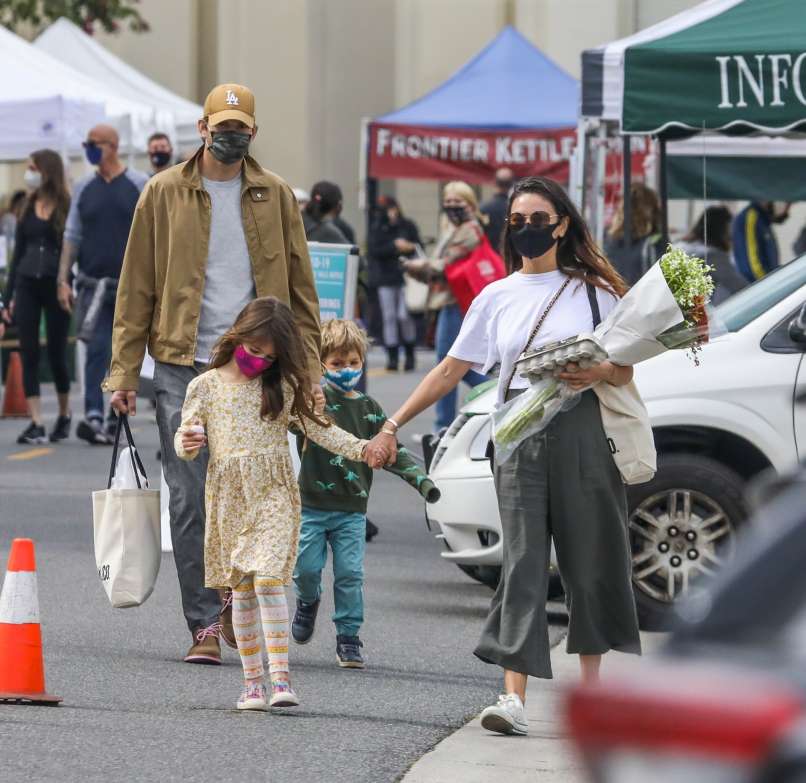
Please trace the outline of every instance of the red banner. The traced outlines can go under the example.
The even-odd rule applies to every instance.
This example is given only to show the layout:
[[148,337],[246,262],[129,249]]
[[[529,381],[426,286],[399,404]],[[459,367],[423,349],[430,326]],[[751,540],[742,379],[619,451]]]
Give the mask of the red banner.
[[575,143],[575,128],[536,131],[497,131],[445,129],[417,126],[373,124],[370,127],[369,176],[377,179],[402,178],[445,180],[459,179],[472,183],[486,183],[494,180],[495,171],[502,167],[511,168],[517,177],[532,175],[544,175],[565,183],[568,179],[569,162]]

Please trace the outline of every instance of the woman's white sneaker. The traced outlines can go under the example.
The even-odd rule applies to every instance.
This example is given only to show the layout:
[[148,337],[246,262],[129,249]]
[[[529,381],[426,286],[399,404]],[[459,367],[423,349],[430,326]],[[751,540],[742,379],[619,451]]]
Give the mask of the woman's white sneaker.
[[481,714],[481,724],[484,729],[495,733],[506,734],[526,735],[528,731],[528,721],[525,715],[523,703],[517,694],[512,693],[499,695],[497,704],[486,708]]

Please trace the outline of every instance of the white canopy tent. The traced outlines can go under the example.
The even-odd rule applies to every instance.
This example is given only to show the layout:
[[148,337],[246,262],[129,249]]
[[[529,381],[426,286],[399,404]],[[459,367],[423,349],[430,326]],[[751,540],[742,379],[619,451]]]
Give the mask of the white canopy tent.
[[0,82],[0,160],[21,160],[38,147],[49,146],[65,154],[77,154],[88,129],[97,122],[106,121],[115,126],[121,135],[121,151],[143,150],[148,133],[155,127],[154,109],[149,104],[122,97],[105,84],[89,77],[30,44],[0,25],[0,71],[4,75]]
[[48,147],[58,151],[65,156],[78,153],[88,128],[106,119],[103,103],[91,94],[74,87],[68,90],[56,80],[52,66],[43,60],[34,48],[4,28],[0,26],[0,71],[5,77],[0,81],[0,160],[18,160],[26,158],[32,150]]
[[202,116],[203,110],[201,106],[180,96],[144,75],[115,55],[67,19],[63,18],[53,23],[34,42],[34,46],[85,75],[104,83],[109,90],[124,98],[148,104],[152,107],[154,119],[152,130],[159,130],[168,134],[178,146],[198,145],[197,120]]

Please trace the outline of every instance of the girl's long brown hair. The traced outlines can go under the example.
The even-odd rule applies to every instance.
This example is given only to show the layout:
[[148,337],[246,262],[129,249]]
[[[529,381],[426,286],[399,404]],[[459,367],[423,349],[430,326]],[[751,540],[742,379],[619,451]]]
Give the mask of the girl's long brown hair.
[[[516,183],[509,198],[507,214],[511,212],[513,202],[518,196],[528,193],[540,195],[551,203],[555,214],[568,219],[568,229],[558,241],[557,258],[558,268],[567,275],[608,291],[620,297],[627,291],[626,283],[598,248],[592,237],[584,220],[562,187],[552,180],[544,177],[533,176],[522,179]],[[505,262],[509,273],[520,270],[524,263],[511,242],[511,227],[507,221],[503,237]]]
[[42,176],[42,184],[37,190],[33,192],[26,203],[24,210],[25,213],[34,208],[34,203],[38,197],[44,197],[48,199],[55,205],[50,219],[56,231],[60,236],[63,232],[70,204],[70,196],[66,186],[64,168],[62,160],[58,153],[49,149],[42,149],[34,152],[29,156]]
[[289,385],[293,392],[292,414],[302,419],[306,418],[322,426],[328,426],[329,422],[321,418],[315,413],[311,389],[312,382],[308,370],[302,339],[290,308],[275,297],[263,297],[252,301],[241,311],[232,327],[223,335],[215,345],[209,368],[220,368],[232,359],[236,346],[246,343],[272,341],[276,358],[272,366],[262,373],[262,395],[261,418],[275,420],[284,409],[283,380]]

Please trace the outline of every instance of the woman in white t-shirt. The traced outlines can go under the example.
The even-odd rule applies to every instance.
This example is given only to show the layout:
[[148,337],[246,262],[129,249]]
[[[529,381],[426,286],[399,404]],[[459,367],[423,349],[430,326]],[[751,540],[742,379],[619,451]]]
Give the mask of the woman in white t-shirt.
[[[602,655],[612,649],[640,654],[639,632],[632,588],[625,490],[605,437],[597,395],[588,389],[574,408],[557,416],[544,432],[525,441],[508,461],[494,469],[503,534],[503,572],[475,655],[485,661],[503,666],[505,693],[481,714],[484,728],[506,734],[526,734],[528,727],[523,706],[528,675],[551,678],[546,610],[549,558],[553,538],[570,610],[567,652],[579,654],[583,680],[597,680]],[[521,392],[527,384],[512,371],[540,318],[544,319],[529,348],[591,331],[625,291],[625,283],[595,245],[580,214],[560,186],[545,177],[529,177],[517,183],[510,198],[504,240],[505,257],[510,275],[488,286],[472,304],[450,353],[423,381],[368,447],[377,464],[394,458],[397,430],[456,386],[470,368],[485,372],[500,363],[498,398],[500,403]],[[593,383],[628,384],[633,370],[607,361],[585,370],[569,365],[560,378],[579,391]]]

